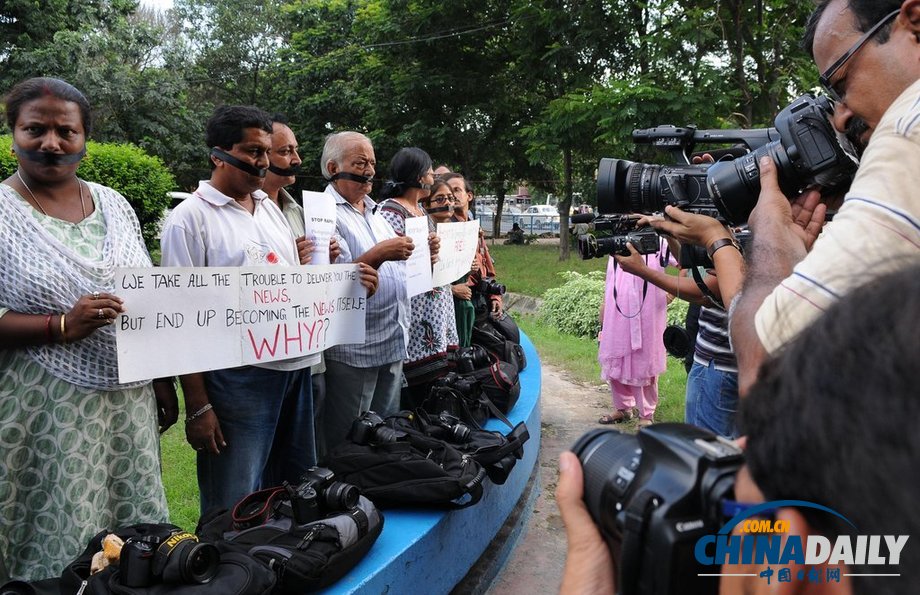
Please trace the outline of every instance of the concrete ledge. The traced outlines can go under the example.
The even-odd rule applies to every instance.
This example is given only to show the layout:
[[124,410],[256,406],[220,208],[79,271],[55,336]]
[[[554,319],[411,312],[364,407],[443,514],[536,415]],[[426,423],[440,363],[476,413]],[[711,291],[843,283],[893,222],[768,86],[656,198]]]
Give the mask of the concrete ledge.
[[[513,425],[524,420],[531,434],[522,456],[504,485],[498,486],[485,482],[483,500],[469,508],[453,511],[438,511],[415,509],[384,510],[385,522],[384,531],[365,558],[336,584],[321,592],[328,594],[421,593],[430,594],[449,593],[463,580],[478,561],[484,577],[494,577],[506,560],[527,518],[519,510],[538,490],[530,480],[537,464],[540,443],[541,415],[540,407],[541,373],[539,357],[528,337],[522,333],[521,338],[528,364],[520,377],[522,389],[520,399],[508,416]],[[503,532],[507,534],[491,552],[486,551],[510,517],[511,521]],[[508,428],[494,418],[487,423],[487,429],[507,432]],[[469,580],[479,583],[478,591],[488,586],[481,580],[477,581],[471,576]],[[487,563],[493,551],[494,563]]]

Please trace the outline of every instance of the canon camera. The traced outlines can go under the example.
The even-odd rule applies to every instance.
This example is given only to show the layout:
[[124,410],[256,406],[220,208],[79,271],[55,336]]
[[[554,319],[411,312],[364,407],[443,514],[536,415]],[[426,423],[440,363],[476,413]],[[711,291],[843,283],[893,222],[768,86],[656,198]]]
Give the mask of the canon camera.
[[571,450],[579,457],[584,470],[584,500],[589,511],[611,549],[619,585],[618,595],[715,595],[718,591],[718,577],[709,576],[719,570],[699,564],[694,555],[695,545],[700,536],[717,533],[727,519],[722,506],[733,498],[735,476],[743,461],[742,451],[735,444],[689,424],[661,423],[642,429],[637,436],[613,430],[594,430],[581,437]]
[[[698,130],[693,127],[662,126],[633,131],[633,141],[672,152],[676,157],[677,165],[652,165],[611,158],[601,158],[597,178],[598,206],[601,214],[662,212],[667,204],[690,212],[717,217],[730,225],[739,225],[747,221],[760,193],[759,158],[770,155],[776,165],[780,187],[788,197],[793,197],[806,188],[817,184],[825,195],[839,194],[847,189],[858,165],[857,151],[846,137],[836,133],[830,121],[834,105],[828,97],[805,94],[796,99],[775,117],[774,128],[742,130]],[[691,165],[689,156],[697,144],[742,143],[747,149],[739,157],[710,164]]]

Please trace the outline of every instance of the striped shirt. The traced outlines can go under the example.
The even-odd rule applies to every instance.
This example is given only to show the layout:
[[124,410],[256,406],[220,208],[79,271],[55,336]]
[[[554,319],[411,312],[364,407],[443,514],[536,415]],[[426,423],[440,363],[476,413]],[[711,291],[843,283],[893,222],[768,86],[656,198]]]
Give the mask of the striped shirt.
[[844,294],[876,277],[920,259],[920,79],[905,90],[886,111],[873,134],[843,205],[832,222],[828,223],[807,256],[795,267],[792,275],[784,280],[764,301],[755,316],[755,325],[759,337],[767,352],[774,353],[815,320]]
[[702,306],[699,317],[699,328],[696,340],[694,356],[694,362],[706,367],[712,362],[715,368],[720,371],[737,373],[737,365],[735,357],[729,342],[728,327],[728,321],[726,313],[721,309]]
[[[335,346],[326,350],[325,358],[355,367],[364,368],[375,367],[407,359],[407,352],[410,306],[407,291],[405,261],[386,261],[378,268],[379,282],[377,292],[367,301],[366,322],[366,338],[364,344],[351,344]],[[336,262],[341,263],[352,262],[382,241],[397,237],[395,231],[377,210],[377,204],[365,195],[364,200],[364,214],[346,201],[330,183],[325,190],[336,199],[336,233],[342,238],[339,242],[342,254]]]

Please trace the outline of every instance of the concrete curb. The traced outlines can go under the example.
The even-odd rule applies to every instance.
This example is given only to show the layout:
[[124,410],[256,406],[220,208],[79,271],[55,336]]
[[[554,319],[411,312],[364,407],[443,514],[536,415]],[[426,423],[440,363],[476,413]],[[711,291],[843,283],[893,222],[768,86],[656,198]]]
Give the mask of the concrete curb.
[[505,310],[522,314],[531,315],[538,315],[542,304],[543,299],[516,293],[508,292],[503,295],[503,306]]

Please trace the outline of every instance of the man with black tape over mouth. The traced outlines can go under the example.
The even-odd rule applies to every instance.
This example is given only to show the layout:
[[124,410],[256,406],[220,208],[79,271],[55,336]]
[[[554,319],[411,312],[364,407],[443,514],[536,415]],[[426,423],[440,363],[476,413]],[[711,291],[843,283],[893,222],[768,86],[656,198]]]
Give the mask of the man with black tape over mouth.
[[[295,484],[316,461],[310,367],[319,361],[319,354],[181,376],[186,406],[186,438],[196,452],[202,514],[214,508],[230,508],[246,494],[287,481]],[[218,106],[207,124],[205,141],[210,150],[211,179],[201,181],[193,195],[176,207],[164,225],[161,241],[163,266],[195,267],[292,266],[306,263],[309,253],[299,246],[280,209],[262,190],[270,163],[272,120],[268,114],[252,106]]]
[[327,384],[331,389],[326,404],[323,424],[327,446],[332,448],[345,439],[353,421],[363,413],[371,409],[383,417],[397,411],[403,380],[403,361],[407,356],[410,305],[406,287],[406,262],[413,250],[413,243],[410,237],[399,237],[379,211],[377,203],[369,197],[376,165],[374,149],[369,138],[359,132],[346,131],[327,135],[320,162],[322,174],[329,183],[325,189],[336,201],[336,229],[342,254],[337,262],[362,262],[376,268],[379,276],[378,292],[367,301],[366,320],[366,341],[362,344],[338,345],[325,351]]

